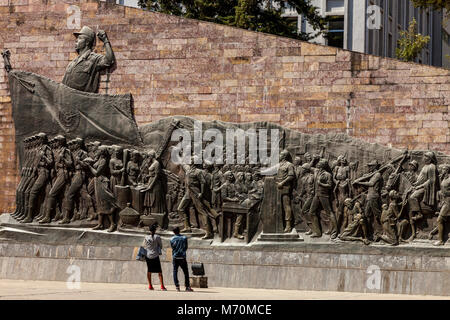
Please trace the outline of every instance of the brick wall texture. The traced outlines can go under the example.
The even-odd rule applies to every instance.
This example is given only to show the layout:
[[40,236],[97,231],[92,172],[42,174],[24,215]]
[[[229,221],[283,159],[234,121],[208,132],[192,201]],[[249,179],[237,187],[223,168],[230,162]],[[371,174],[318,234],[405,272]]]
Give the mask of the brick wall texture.
[[[80,9],[80,26],[86,25],[106,30],[117,58],[117,68],[112,72],[109,93],[133,93],[136,118],[139,126],[172,115],[186,115],[202,120],[218,120],[236,122],[270,121],[307,133],[346,132],[351,136],[400,148],[423,149],[450,152],[449,112],[450,92],[450,71],[442,69],[357,53],[249,31],[130,8],[100,1],[0,0],[0,49],[10,48],[13,68],[37,73],[61,82],[67,64],[76,56],[71,26],[78,21],[72,16]],[[0,212],[11,211],[14,207],[15,187],[18,182],[11,105],[6,74],[0,61]],[[102,52],[102,46],[98,43],[96,52]]]

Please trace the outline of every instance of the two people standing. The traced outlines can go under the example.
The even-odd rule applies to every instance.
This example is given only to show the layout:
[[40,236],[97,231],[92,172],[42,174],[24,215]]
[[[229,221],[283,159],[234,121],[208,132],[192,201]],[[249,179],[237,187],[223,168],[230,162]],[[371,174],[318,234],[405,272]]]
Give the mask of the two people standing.
[[[153,290],[151,275],[153,273],[158,273],[162,292],[167,290],[164,285],[161,265],[159,257],[162,253],[162,244],[161,237],[156,234],[157,224],[155,223],[150,228],[150,235],[145,236],[143,243],[143,247],[147,250],[147,254],[145,258],[147,265],[147,278],[149,286],[149,290]],[[186,252],[188,248],[188,241],[186,236],[180,234],[180,230],[177,226],[173,231],[175,235],[171,238],[170,242],[172,249],[173,275],[175,285],[178,292],[180,289],[178,278],[178,269],[180,266],[184,274],[186,291],[190,292],[194,291],[190,286],[188,267],[186,257]]]

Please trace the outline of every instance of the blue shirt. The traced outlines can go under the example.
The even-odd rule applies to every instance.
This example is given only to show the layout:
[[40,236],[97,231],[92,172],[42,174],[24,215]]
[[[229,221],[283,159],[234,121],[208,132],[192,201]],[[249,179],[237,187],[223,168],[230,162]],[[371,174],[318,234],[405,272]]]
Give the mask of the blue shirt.
[[187,237],[183,235],[174,235],[170,241],[172,249],[172,257],[175,258],[186,258],[186,252],[188,248],[188,244]]

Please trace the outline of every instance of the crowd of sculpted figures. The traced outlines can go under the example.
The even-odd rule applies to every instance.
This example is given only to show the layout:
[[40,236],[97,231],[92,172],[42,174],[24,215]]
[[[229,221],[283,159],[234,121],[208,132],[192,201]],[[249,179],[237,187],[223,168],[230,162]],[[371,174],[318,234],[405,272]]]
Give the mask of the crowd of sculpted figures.
[[[118,203],[118,190],[122,186],[131,186],[143,194],[143,203],[138,215],[164,214],[168,219],[176,216],[185,223],[182,232],[194,232],[189,211],[194,210],[202,219],[201,228],[205,231],[204,239],[214,238],[223,205],[227,203],[236,203],[259,210],[264,194],[264,178],[258,165],[197,164],[194,157],[191,165],[182,165],[180,176],[163,168],[154,150],[141,151],[125,149],[117,145],[105,145],[97,141],[87,143],[79,137],[67,142],[65,136],[59,135],[50,139],[43,132],[24,139],[25,151],[20,183],[17,188],[16,209],[12,216],[22,223],[38,222],[42,224],[56,222],[63,225],[80,220],[97,221],[96,229],[103,229],[106,221],[110,233],[122,222],[116,218],[125,205]],[[293,157],[286,149],[280,153],[280,161],[275,181],[285,226],[284,232],[288,233],[301,224],[306,228],[305,233],[312,238],[319,238],[326,234],[334,241],[360,241],[366,244],[381,242],[393,245],[414,240],[419,232],[424,218],[437,216],[432,230],[428,232],[429,239],[438,238],[434,245],[441,245],[445,243],[444,231],[446,220],[450,213],[450,166],[446,164],[437,165],[436,155],[432,151],[424,152],[422,161],[412,160],[408,152],[382,165],[375,160],[368,163],[363,175],[358,174],[358,162],[348,162],[345,154],[332,161],[318,155],[305,154]],[[245,214],[237,214],[232,232],[234,238],[243,239]],[[169,225],[163,223],[162,228],[166,229]]]

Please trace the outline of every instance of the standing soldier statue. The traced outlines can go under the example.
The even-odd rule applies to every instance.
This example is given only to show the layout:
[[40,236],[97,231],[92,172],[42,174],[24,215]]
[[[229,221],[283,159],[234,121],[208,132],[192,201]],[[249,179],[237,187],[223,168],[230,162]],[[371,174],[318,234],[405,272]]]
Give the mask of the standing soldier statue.
[[82,149],[83,143],[83,139],[77,138],[70,142],[73,146],[73,152],[72,152],[74,164],[74,172],[68,192],[65,199],[65,204],[62,206],[67,208],[68,217],[72,216],[71,221],[75,221],[82,218],[79,213],[73,215],[75,203],[75,198],[79,195],[82,188],[85,183],[86,175],[85,168],[86,166],[83,161],[87,156],[87,152]]
[[[69,150],[66,146],[66,139],[63,135],[59,135],[55,137],[56,143],[56,149],[54,152],[54,160],[56,172],[56,179],[48,195],[46,213],[46,217],[47,219],[51,217],[51,213],[56,209],[56,204],[59,196],[64,193],[66,188],[70,182],[69,171],[73,165],[73,161],[72,156]],[[59,223],[61,224],[65,224],[70,222],[69,213],[69,209],[66,202],[64,201],[62,206],[63,218]]]
[[114,64],[115,60],[114,54],[112,50],[111,45],[105,32],[101,30],[97,33],[97,36],[104,44],[106,55],[104,56],[93,52],[96,37],[94,31],[90,28],[84,25],[79,32],[74,33],[76,40],[75,48],[78,54],[77,58],[70,62],[66,70],[62,83],[72,88],[86,92],[98,92],[100,79],[100,73],[101,71],[110,67]]
[[51,149],[47,144],[47,135],[44,133],[38,133],[38,145],[36,155],[36,160],[37,165],[33,168],[31,176],[36,176],[36,179],[32,183],[31,189],[29,193],[29,197],[26,218],[21,222],[28,223],[33,222],[33,216],[35,212],[39,208],[38,203],[38,198],[42,191],[44,191],[49,181],[49,170],[53,162],[53,158]]

